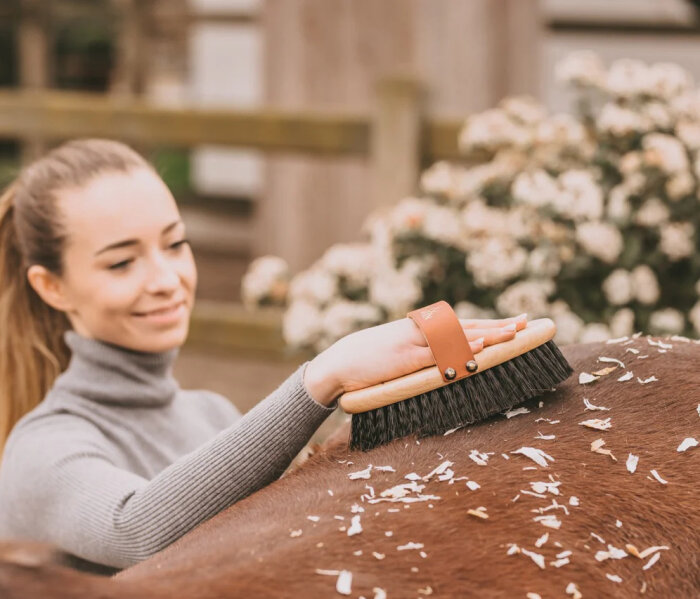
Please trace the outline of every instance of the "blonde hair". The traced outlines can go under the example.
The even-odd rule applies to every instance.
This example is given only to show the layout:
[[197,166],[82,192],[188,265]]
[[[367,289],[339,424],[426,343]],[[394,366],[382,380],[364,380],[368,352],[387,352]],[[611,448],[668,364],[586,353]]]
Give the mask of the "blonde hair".
[[29,284],[26,274],[30,265],[39,264],[59,277],[65,268],[62,259],[68,233],[64,228],[56,201],[56,192],[63,189],[81,187],[98,175],[107,172],[126,172],[135,168],[153,168],[146,160],[131,148],[116,141],[97,139],[83,139],[65,142],[22,170],[17,178],[0,197],[0,458],[10,431],[20,418],[40,403],[60,373],[67,367],[70,355],[62,334],[71,327],[67,316],[44,302]]

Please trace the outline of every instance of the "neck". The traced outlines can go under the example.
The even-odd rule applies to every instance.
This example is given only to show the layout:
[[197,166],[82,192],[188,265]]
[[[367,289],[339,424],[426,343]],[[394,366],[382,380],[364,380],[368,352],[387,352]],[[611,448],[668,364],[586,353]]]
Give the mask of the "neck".
[[56,381],[56,386],[92,400],[102,403],[136,406],[156,406],[170,403],[180,387],[172,375],[173,363],[179,352],[179,348],[161,352],[140,352],[97,339],[85,337],[72,330],[64,332],[64,339],[71,352],[71,358],[68,368]]

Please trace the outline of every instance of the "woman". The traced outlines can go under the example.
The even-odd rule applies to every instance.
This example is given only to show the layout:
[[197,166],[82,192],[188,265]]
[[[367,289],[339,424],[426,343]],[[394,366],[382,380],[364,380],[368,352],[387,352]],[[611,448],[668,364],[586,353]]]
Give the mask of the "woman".
[[[93,139],[67,142],[26,168],[0,200],[0,446],[5,445],[0,474],[0,538],[23,538],[53,543],[76,558],[76,564],[87,569],[124,568],[148,557],[220,511],[279,477],[336,405],[336,398],[345,391],[370,385],[434,364],[431,354],[417,326],[405,318],[348,335],[300,367],[272,393],[244,416],[224,397],[206,390],[181,390],[172,375],[172,365],[186,337],[198,276],[176,203],[163,181],[142,157],[120,142]],[[511,338],[526,323],[523,316],[499,321],[462,321],[473,351]]]

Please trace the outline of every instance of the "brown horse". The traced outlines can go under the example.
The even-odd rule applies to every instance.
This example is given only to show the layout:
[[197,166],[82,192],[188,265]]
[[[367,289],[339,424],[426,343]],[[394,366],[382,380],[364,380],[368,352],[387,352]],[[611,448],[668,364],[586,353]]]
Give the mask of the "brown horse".
[[[640,337],[626,341],[579,345],[562,348],[576,373],[556,390],[522,404],[527,409],[436,437],[403,439],[366,453],[347,451],[347,423],[335,438],[297,470],[214,517],[165,550],[111,578],[84,575],[66,567],[44,546],[13,543],[0,545],[0,597],[5,599],[114,598],[334,597],[527,597],[700,597],[700,450],[691,440],[700,438],[700,343],[682,338],[663,339]],[[598,373],[589,384],[578,380],[583,373]]]

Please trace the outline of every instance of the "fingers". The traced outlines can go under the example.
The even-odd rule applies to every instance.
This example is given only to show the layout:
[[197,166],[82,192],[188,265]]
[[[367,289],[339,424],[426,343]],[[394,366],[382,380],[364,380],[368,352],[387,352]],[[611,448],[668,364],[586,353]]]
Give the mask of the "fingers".
[[522,314],[514,317],[512,317],[501,319],[459,319],[461,324],[464,329],[486,329],[501,328],[510,324],[515,323],[518,331],[526,327],[527,323],[527,313]]

